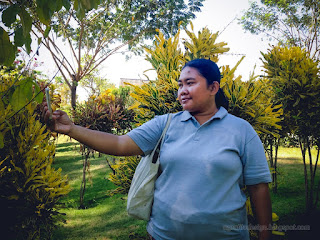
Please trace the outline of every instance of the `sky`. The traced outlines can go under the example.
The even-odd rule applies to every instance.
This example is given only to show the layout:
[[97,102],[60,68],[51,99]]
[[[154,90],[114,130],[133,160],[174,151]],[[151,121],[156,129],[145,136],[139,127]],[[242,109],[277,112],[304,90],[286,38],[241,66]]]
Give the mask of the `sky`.
[[[235,75],[242,75],[242,80],[248,80],[249,75],[254,71],[257,76],[263,74],[261,70],[261,55],[260,51],[266,52],[270,42],[263,40],[261,35],[254,35],[243,30],[237,19],[241,17],[244,11],[249,8],[249,0],[205,0],[200,13],[196,13],[196,18],[192,21],[196,32],[207,26],[211,32],[215,32],[219,31],[220,34],[216,42],[226,42],[230,50],[227,54],[222,55],[218,63],[219,66],[228,65],[232,68],[245,54],[245,58],[239,66]],[[108,58],[100,68],[100,75],[114,83],[118,86],[121,78],[146,79],[144,75],[144,71],[151,68],[151,65],[145,60],[145,56],[133,56],[127,61],[124,55],[118,53]],[[49,55],[45,53],[40,55],[38,61],[46,62],[38,69],[46,73],[49,78],[53,76],[57,70]],[[154,70],[146,73],[151,79],[155,78]],[[181,31],[181,38],[186,37]],[[41,47],[40,52],[46,52]]]

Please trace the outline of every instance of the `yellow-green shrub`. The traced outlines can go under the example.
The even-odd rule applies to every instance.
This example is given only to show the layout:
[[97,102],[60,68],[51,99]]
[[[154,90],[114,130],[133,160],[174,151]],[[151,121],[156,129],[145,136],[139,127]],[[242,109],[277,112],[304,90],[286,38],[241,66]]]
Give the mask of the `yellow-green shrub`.
[[[126,105],[129,101],[129,87],[121,87],[117,89],[108,89],[97,96],[93,95],[83,104],[78,105],[76,110],[74,112],[74,123],[90,129],[95,130],[116,134],[124,134],[132,129],[134,114],[133,110],[128,110]],[[80,190],[80,208],[85,208],[84,203],[84,198],[86,189],[87,177],[90,173],[90,154],[92,157],[93,150],[90,148],[82,144],[80,149],[83,156],[84,156],[83,163],[83,175]],[[107,157],[107,161],[111,169],[113,168]]]
[[126,194],[130,191],[129,190],[134,173],[137,166],[140,161],[141,157],[139,156],[128,156],[130,157],[118,158],[115,162],[115,164],[111,165],[112,170],[113,168],[113,173],[109,174],[108,179],[109,180],[114,183],[117,187],[116,189],[108,191],[108,195],[112,195],[120,193],[121,194]]
[[[183,39],[182,43],[185,50],[184,52],[180,49],[179,41],[180,31],[173,37],[166,39],[161,32],[155,37],[154,46],[150,48],[146,48],[147,56],[147,60],[152,64],[153,68],[157,73],[157,79],[141,86],[134,86],[134,91],[131,95],[135,100],[135,104],[131,107],[136,113],[136,120],[141,124],[155,116],[171,112],[177,112],[183,110],[177,100],[177,94],[178,86],[177,81],[179,77],[181,69],[186,62],[198,58],[204,58],[218,61],[220,55],[230,50],[224,46],[227,44],[223,42],[217,42],[218,33],[212,33],[206,28],[204,28],[196,34],[186,29],[185,30],[189,38]],[[243,58],[232,69],[227,65],[221,67],[221,71],[222,77],[220,85],[229,101],[229,112],[248,121],[260,135],[269,134],[277,136],[279,131],[282,112],[281,104],[274,105],[265,93],[269,87],[252,74],[247,81],[243,81],[241,76],[236,77],[234,73]],[[190,28],[193,30],[192,23]]]
[[0,83],[1,108],[0,123],[0,134],[2,137],[2,146],[0,146],[0,207],[1,237],[5,237],[5,239],[50,239],[52,231],[58,221],[63,221],[62,214],[58,212],[60,207],[59,200],[66,195],[70,190],[66,177],[61,177],[61,169],[57,170],[51,167],[55,152],[55,145],[50,139],[50,132],[47,132],[45,126],[39,122],[39,115],[35,111],[38,105],[33,101],[19,112],[14,111],[9,98],[13,98],[11,89],[15,87],[24,76],[20,75],[16,72],[2,69]]
[[[273,90],[271,96],[274,102],[282,104],[284,114],[283,122],[284,134],[294,135],[298,140],[300,147],[304,165],[305,191],[306,211],[310,212],[314,209],[316,209],[319,202],[320,187],[320,183],[317,184],[316,177],[317,163],[319,159],[320,139],[320,132],[319,128],[320,120],[320,69],[319,67],[320,61],[312,59],[308,52],[298,47],[287,47],[273,46],[267,53],[263,54],[263,66],[267,75],[266,76],[270,81]],[[312,157],[311,151],[312,147],[316,147],[317,151],[316,158]]]
[[220,85],[229,101],[229,112],[234,115],[247,120],[261,137],[265,135],[269,135],[278,136],[281,128],[280,121],[281,121],[283,112],[281,104],[275,105],[273,103],[266,93],[268,92],[269,86],[264,82],[253,75],[249,76],[248,81],[241,81],[242,76],[235,77],[234,73],[243,58],[231,70],[228,65],[222,67],[222,77]]

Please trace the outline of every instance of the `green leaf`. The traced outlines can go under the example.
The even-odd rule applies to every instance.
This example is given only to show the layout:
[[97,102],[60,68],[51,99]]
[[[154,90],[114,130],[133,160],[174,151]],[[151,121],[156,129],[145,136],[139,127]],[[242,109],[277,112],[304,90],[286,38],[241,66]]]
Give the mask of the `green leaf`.
[[51,29],[51,26],[47,26],[45,31],[44,34],[44,38],[47,38]]
[[81,20],[82,19],[85,17],[85,9],[82,4],[81,0],[74,0],[74,8],[76,12],[76,16]]
[[0,148],[1,150],[4,146],[4,135],[1,131],[0,133]]
[[33,95],[33,90],[34,82],[33,78],[29,77],[26,78],[21,81],[20,80],[19,86],[22,86],[23,87],[28,100],[30,101],[32,99]]
[[56,7],[55,11],[58,11],[62,8],[63,4],[63,0],[57,0],[56,3]]
[[63,6],[67,9],[65,10],[69,10],[71,6],[70,1],[68,0],[62,0],[62,2]]
[[57,0],[53,1],[47,1],[48,6],[50,11],[48,12],[51,13],[50,16],[52,16],[52,14],[52,13],[56,11],[57,7]]
[[22,47],[24,44],[25,43],[25,39],[23,35],[23,31],[22,27],[18,27],[15,31],[14,40],[15,46],[20,47]]
[[16,20],[16,16],[18,13],[20,9],[15,3],[14,5],[12,5],[5,10],[3,11],[2,16],[2,20],[4,24],[8,27],[10,27],[12,23],[14,23]]
[[48,5],[47,0],[36,0],[37,4],[36,11],[38,15],[39,19],[42,23],[46,25],[50,25],[51,20],[51,16],[49,12],[50,9],[49,9]]
[[19,84],[15,90],[11,99],[10,103],[14,111],[18,111],[22,108],[27,104],[27,102],[31,100],[33,91],[32,90],[33,83],[31,78],[27,78],[23,80],[22,80]]
[[30,34],[25,38],[25,46],[28,54],[30,54],[31,50],[31,44],[32,40]]
[[95,4],[95,0],[81,0],[82,4],[85,8],[86,11],[87,9],[87,11],[92,9]]
[[43,92],[42,93],[39,86],[35,81],[33,85],[34,87],[35,95],[38,94],[35,98],[34,100],[38,103],[40,103],[38,104],[42,103],[44,95]]
[[15,54],[16,48],[10,41],[9,37],[7,33],[4,29],[0,27],[0,65],[10,66],[13,62],[15,58]]
[[4,113],[5,109],[3,101],[2,101],[0,97],[0,112],[3,113]]
[[100,5],[102,1],[100,0],[91,0],[93,1],[92,5],[94,9],[97,9],[99,5],[99,3]]
[[38,45],[40,45],[42,41],[42,38],[40,36],[38,39]]
[[19,86],[15,89],[15,90],[11,99],[10,103],[14,111],[17,111],[24,107],[24,106],[27,102],[27,97],[24,91],[23,87]]
[[20,13],[19,14],[20,18],[21,18],[23,33],[24,37],[26,37],[31,34],[30,33],[32,25],[32,19],[29,14],[26,10],[22,8]]
[[14,38],[15,46],[20,47],[22,47],[24,44],[28,53],[29,54],[31,50],[31,38],[30,33],[25,36],[24,35],[22,27],[20,27],[16,29]]

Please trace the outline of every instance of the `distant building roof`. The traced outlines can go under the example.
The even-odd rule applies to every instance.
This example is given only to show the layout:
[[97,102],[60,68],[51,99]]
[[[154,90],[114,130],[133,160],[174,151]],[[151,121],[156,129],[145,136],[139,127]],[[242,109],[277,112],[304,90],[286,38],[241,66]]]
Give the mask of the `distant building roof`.
[[140,86],[145,83],[147,83],[151,80],[140,79],[136,79],[124,78],[120,78],[120,86],[125,86],[124,82],[125,83],[129,83],[131,84]]

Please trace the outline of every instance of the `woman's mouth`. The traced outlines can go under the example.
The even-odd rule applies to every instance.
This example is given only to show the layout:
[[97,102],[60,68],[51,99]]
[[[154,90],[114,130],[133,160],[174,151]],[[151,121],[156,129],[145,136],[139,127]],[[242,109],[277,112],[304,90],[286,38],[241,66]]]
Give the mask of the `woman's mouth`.
[[192,98],[183,98],[182,100],[181,98],[181,103],[184,104]]

